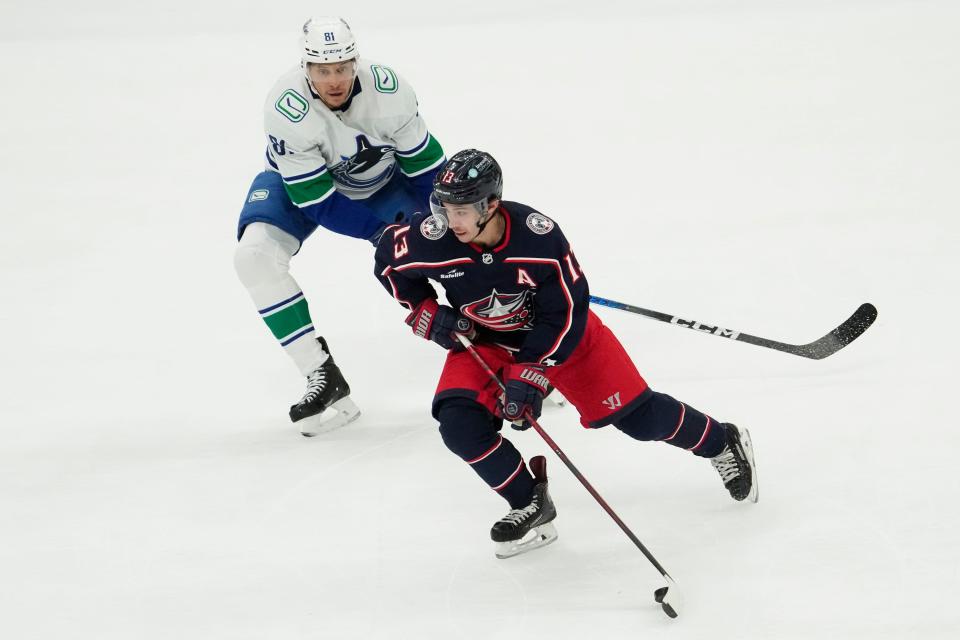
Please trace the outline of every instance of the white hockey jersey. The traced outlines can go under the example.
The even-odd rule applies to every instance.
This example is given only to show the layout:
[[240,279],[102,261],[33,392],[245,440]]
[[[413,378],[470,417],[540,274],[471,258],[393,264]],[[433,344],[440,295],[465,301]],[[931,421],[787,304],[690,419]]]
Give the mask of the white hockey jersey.
[[341,108],[331,109],[322,102],[308,81],[302,68],[297,67],[282,76],[269,93],[264,106],[264,128],[268,140],[267,159],[268,168],[280,173],[290,199],[300,208],[323,202],[336,191],[353,200],[364,200],[388,183],[398,168],[409,179],[436,169],[444,160],[444,152],[419,115],[416,96],[412,88],[389,67],[358,59],[357,74],[351,96]]

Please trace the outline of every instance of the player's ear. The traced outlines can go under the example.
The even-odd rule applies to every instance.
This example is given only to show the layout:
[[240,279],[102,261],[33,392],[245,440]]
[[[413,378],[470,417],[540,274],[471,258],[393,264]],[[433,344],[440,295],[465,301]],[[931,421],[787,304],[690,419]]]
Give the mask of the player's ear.
[[499,207],[500,201],[499,199],[493,198],[488,203],[487,211],[488,215],[492,215],[497,209]]

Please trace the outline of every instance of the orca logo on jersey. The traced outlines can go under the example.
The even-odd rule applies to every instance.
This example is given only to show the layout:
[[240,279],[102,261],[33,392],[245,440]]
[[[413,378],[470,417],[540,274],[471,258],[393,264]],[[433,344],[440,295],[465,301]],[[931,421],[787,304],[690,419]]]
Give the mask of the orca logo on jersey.
[[430,215],[424,219],[420,226],[421,235],[430,240],[436,240],[442,237],[446,232],[448,228],[447,220],[443,216]]
[[529,290],[525,290],[515,294],[503,294],[494,289],[490,295],[481,299],[461,306],[460,310],[462,315],[494,331],[530,330],[534,317],[534,311]]
[[[364,189],[386,182],[394,173],[396,165],[392,160],[396,148],[388,145],[372,145],[366,135],[360,134],[356,136],[357,151],[352,157],[341,156],[342,161],[329,169],[337,183],[356,189]],[[386,168],[371,176],[363,175],[382,167]]]
[[535,233],[539,235],[543,235],[549,233],[554,227],[554,222],[542,214],[535,212],[531,212],[526,219],[527,226]]

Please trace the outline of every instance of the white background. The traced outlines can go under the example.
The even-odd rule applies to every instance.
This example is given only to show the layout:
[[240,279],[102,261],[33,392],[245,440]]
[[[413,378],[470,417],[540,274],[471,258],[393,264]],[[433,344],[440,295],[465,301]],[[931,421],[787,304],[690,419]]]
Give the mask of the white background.
[[[960,620],[952,595],[959,588],[956,359],[960,130],[960,10],[954,1],[698,0],[618,2],[355,3],[338,7],[302,2],[165,2],[134,8],[126,2],[42,0],[0,6],[0,212],[0,633],[6,638],[598,638],[852,638],[957,637]],[[600,308],[652,386],[753,432],[762,496],[757,506],[732,502],[708,462],[662,444],[634,442],[614,429],[585,432],[572,408],[547,410],[541,422],[683,587],[688,607],[671,622],[651,600],[661,578],[532,432],[509,435],[526,456],[548,453],[560,540],[550,548],[504,562],[494,559],[487,531],[507,506],[444,448],[428,409],[443,352],[409,335],[401,310],[374,281],[370,246],[321,231],[309,240],[293,269],[364,413],[360,421],[322,438],[303,439],[285,416],[304,384],[264,327],[232,269],[236,216],[262,159],[261,102],[276,77],[296,62],[299,27],[308,15],[347,11],[365,57],[393,66],[418,89],[422,114],[448,153],[473,145],[493,152],[505,169],[506,197],[532,204],[562,224],[596,294],[789,342],[807,342],[829,331],[865,300],[878,305],[880,319],[860,340],[826,361],[809,361]]]

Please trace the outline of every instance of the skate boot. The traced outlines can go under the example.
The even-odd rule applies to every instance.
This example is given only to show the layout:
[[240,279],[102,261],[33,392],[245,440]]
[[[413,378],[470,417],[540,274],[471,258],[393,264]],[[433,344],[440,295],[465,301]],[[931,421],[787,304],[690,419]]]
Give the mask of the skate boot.
[[328,357],[323,364],[308,375],[306,392],[298,403],[292,406],[289,411],[290,419],[299,426],[303,436],[310,437],[342,427],[359,417],[360,411],[349,397],[350,389],[339,368],[335,363],[324,338],[319,336],[317,339]]
[[556,510],[548,491],[546,473],[546,462],[544,456],[536,456],[530,460],[530,468],[533,473],[536,483],[530,504],[524,508],[511,510],[507,515],[493,525],[491,532],[491,538],[497,545],[495,554],[497,558],[503,559],[528,552],[551,543],[557,539],[557,533],[552,522],[556,516]]
[[740,429],[731,423],[726,423],[726,444],[721,453],[711,459],[711,463],[718,472],[731,496],[738,501],[747,499],[754,503],[758,502],[758,489],[756,468],[750,435],[746,429]]

